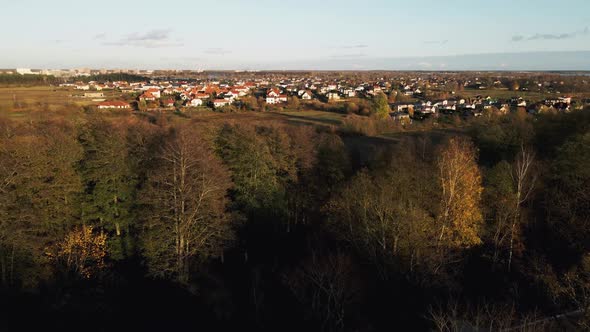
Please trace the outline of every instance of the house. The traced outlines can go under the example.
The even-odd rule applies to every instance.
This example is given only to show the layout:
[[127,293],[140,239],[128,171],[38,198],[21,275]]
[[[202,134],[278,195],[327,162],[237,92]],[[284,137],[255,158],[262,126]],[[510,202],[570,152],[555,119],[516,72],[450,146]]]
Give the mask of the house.
[[352,89],[342,89],[341,92],[345,97],[352,98],[356,96],[356,91]]
[[149,88],[146,92],[151,94],[156,98],[158,99],[161,98],[161,93],[159,89],[155,88]]
[[332,92],[328,92],[326,96],[327,96],[328,100],[340,100],[340,95],[338,93]]
[[313,97],[312,93],[310,93],[312,92],[308,90],[306,91],[305,91],[300,95],[301,99],[306,100],[311,100]]
[[198,93],[194,95],[194,98],[199,99],[206,99],[210,98],[210,95],[202,93]]
[[415,106],[412,104],[398,104],[391,108],[396,109],[398,113],[405,112],[413,113],[414,109]]
[[216,108],[226,106],[231,104],[231,101],[224,99],[215,99],[213,102],[213,106]]
[[98,109],[130,109],[131,105],[128,103],[121,101],[105,101],[98,104]]
[[162,102],[162,106],[165,107],[174,107],[174,100],[172,99],[167,99],[163,101]]
[[140,101],[155,101],[156,99],[156,97],[152,94],[149,92],[144,92],[139,98]]
[[278,97],[280,95],[280,91],[277,89],[270,89],[267,93],[267,97]]
[[173,89],[171,88],[167,88],[165,89],[164,89],[162,93],[165,95],[171,95],[177,92]]
[[240,96],[243,96],[247,94],[249,90],[249,88],[247,86],[243,85],[238,85],[233,88],[233,90],[238,91],[240,94]]
[[525,107],[527,106],[527,102],[521,97],[513,97],[512,99],[511,97],[511,102],[514,106],[521,107]]
[[276,104],[286,102],[288,101],[287,95],[282,94],[281,95],[279,90],[277,89],[270,89],[267,93],[266,99],[266,103],[269,104]]
[[230,90],[229,92],[225,93],[225,97],[226,97],[232,100],[236,99],[240,97],[240,93],[238,91],[234,90]]

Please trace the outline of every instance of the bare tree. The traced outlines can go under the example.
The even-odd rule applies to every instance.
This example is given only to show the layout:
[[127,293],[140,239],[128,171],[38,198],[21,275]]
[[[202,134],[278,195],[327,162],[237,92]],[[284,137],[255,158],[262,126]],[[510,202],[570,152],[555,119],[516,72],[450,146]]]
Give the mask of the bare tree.
[[199,135],[185,127],[180,127],[165,144],[160,154],[159,165],[149,173],[149,188],[147,194],[150,208],[146,233],[145,247],[153,274],[158,275],[172,273],[182,282],[188,281],[190,260],[194,258],[203,258],[220,254],[225,241],[231,237],[232,231],[229,225],[229,219],[225,212],[226,196],[230,183],[228,173],[203,140],[199,139]]
[[521,148],[513,167],[512,177],[516,191],[515,193],[514,210],[510,231],[510,239],[508,265],[510,271],[513,254],[515,237],[516,237],[517,227],[521,220],[521,205],[527,201],[535,186],[536,176],[532,174],[532,170],[535,158],[533,152],[521,145]]
[[345,324],[345,320],[349,306],[357,301],[360,294],[359,284],[354,277],[355,271],[354,265],[350,258],[343,254],[331,254],[319,257],[315,252],[312,257],[301,266],[285,276],[285,281],[291,289],[294,294],[306,307],[310,308],[310,315],[322,322],[322,330],[327,331],[343,330]]

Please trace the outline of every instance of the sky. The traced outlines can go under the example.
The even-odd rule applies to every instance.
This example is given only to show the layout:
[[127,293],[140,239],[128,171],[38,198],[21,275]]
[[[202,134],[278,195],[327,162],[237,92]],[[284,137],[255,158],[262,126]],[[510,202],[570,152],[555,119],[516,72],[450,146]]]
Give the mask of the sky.
[[336,70],[391,69],[414,70],[507,69],[590,70],[590,0],[423,0],[419,1],[375,0],[208,0],[140,1],[2,0],[2,17],[0,25],[0,68],[88,68],[275,70],[317,69]]

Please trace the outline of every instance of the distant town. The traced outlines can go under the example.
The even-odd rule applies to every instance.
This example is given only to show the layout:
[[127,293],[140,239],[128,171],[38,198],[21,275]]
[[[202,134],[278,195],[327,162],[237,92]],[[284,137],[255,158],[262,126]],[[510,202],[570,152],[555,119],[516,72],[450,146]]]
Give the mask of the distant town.
[[[102,110],[171,111],[191,111],[209,109],[225,111],[248,110],[295,110],[304,106],[316,109],[367,115],[371,107],[368,102],[379,96],[387,99],[391,119],[404,125],[444,115],[457,115],[463,117],[479,117],[486,113],[501,115],[520,110],[533,114],[548,112],[568,112],[582,108],[590,103],[590,78],[581,74],[488,72],[357,72],[283,72],[233,71],[217,72],[166,70],[95,70],[86,68],[65,70],[18,68],[1,70],[4,77],[21,77],[44,76],[53,78],[52,84],[64,89],[72,90],[72,96],[91,101],[90,105]],[[127,75],[128,80],[117,80],[118,75]]]

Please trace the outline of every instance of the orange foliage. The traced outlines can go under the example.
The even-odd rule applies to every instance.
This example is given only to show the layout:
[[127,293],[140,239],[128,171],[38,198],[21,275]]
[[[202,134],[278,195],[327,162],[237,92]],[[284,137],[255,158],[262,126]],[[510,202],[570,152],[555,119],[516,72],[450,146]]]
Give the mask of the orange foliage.
[[58,246],[58,258],[64,262],[67,267],[78,273],[85,278],[89,278],[105,267],[106,245],[106,236],[104,233],[94,234],[92,226],[82,226],[81,228],[71,231]]

